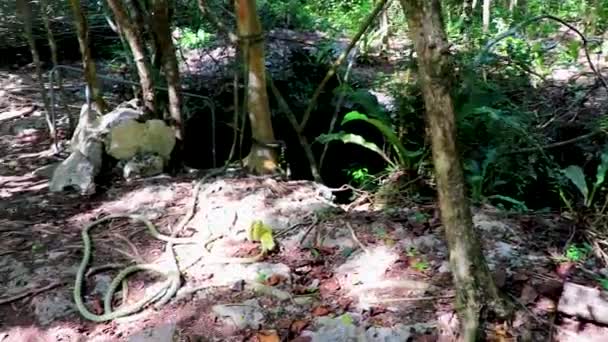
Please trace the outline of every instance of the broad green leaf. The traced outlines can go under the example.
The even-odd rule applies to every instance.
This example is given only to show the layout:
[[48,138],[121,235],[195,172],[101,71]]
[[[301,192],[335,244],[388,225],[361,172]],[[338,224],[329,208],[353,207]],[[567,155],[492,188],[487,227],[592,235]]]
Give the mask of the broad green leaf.
[[352,111],[345,115],[342,121],[342,125],[348,122],[356,120],[364,121],[373,125],[380,131],[393,147],[397,153],[400,165],[408,167],[408,160],[419,156],[423,153],[421,150],[413,152],[406,149],[401,142],[390,126],[377,119],[370,118],[366,115],[356,111]]
[[575,165],[572,165],[567,167],[567,168],[563,170],[564,175],[576,186],[583,196],[586,202],[588,197],[589,193],[585,178],[583,171],[580,167]]
[[597,169],[595,187],[597,187],[601,185],[605,180],[605,176],[607,171],[608,171],[608,152],[604,152],[601,156],[601,161]]
[[377,153],[387,160],[389,163],[393,164],[386,156],[384,153],[375,143],[369,142],[359,135],[349,133],[341,132],[336,133],[320,135],[317,140],[322,143],[327,143],[331,141],[341,141],[344,143],[349,143],[358,145],[368,149]]
[[384,124],[390,125],[390,118],[382,108],[379,104],[375,96],[369,93],[369,91],[364,89],[359,89],[352,92],[349,96],[350,100],[362,106],[364,111],[365,111],[370,115],[368,116],[381,120]]

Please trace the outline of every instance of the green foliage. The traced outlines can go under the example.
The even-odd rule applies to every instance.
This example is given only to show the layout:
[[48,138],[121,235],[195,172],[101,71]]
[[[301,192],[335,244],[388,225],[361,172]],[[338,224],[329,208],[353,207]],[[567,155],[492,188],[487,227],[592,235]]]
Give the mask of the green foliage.
[[180,37],[178,43],[181,47],[188,49],[193,49],[202,48],[208,46],[213,39],[214,39],[215,35],[207,32],[203,29],[199,28],[196,32],[189,28],[183,28],[180,33]]
[[600,157],[600,162],[597,168],[595,181],[592,186],[591,191],[589,191],[586,178],[583,170],[581,167],[574,165],[569,166],[562,171],[565,177],[572,182],[583,197],[583,202],[584,206],[589,207],[592,205],[596,192],[605,181],[606,172],[608,171],[608,151],[604,151]]
[[355,121],[362,121],[371,125],[381,132],[388,142],[393,148],[396,154],[397,162],[393,161],[377,144],[368,141],[362,136],[341,131],[337,133],[325,134],[320,135],[315,141],[325,144],[334,141],[340,141],[347,143],[355,144],[361,146],[377,153],[385,159],[390,164],[394,166],[398,165],[407,170],[411,169],[415,159],[422,154],[421,150],[413,152],[406,149],[388,123],[379,119],[371,117],[356,111],[352,111],[345,116],[342,121],[341,125]]
[[573,244],[568,246],[564,254],[565,259],[572,262],[581,262],[589,257],[592,250],[591,246],[586,243],[582,245]]
[[365,184],[369,183],[369,182],[373,181],[374,177],[370,174],[368,169],[363,167],[361,168],[354,168],[350,170],[347,171],[348,175],[351,179],[351,183],[352,183],[361,188],[363,188]]

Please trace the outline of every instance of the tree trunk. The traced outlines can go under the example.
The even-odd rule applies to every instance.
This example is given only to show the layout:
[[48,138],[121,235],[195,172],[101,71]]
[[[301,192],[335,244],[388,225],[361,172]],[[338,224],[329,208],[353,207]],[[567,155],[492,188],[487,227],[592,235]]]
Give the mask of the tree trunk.
[[449,54],[448,47],[439,0],[400,0],[408,18],[408,25],[418,58],[419,76],[426,108],[427,123],[431,134],[433,160],[436,174],[441,216],[449,249],[450,264],[456,290],[457,308],[462,326],[463,341],[475,341],[479,331],[479,322],[482,314],[489,310],[502,316],[508,313],[483,256],[479,240],[473,226],[471,214],[465,189],[462,167],[456,145],[456,133],[454,109],[451,93],[451,81],[454,70]]
[[489,31],[491,16],[491,0],[483,0],[482,19],[482,29],[485,34]]
[[183,132],[181,112],[180,81],[179,68],[174,45],[172,39],[170,27],[170,19],[169,8],[167,0],[152,0],[151,13],[152,17],[151,24],[157,40],[159,51],[155,53],[161,53],[161,61],[167,83],[169,104],[170,125],[174,128],[177,140],[183,141]]
[[74,16],[74,20],[77,31],[78,39],[81,53],[85,79],[88,85],[91,90],[93,99],[97,107],[97,110],[101,113],[105,113],[107,110],[107,105],[103,99],[102,92],[97,79],[96,68],[93,59],[92,60],[89,44],[89,36],[87,20],[81,7],[80,0],[69,0],[72,11]]
[[267,174],[276,172],[278,167],[277,150],[269,145],[275,143],[266,85],[266,73],[264,53],[264,43],[261,26],[257,13],[255,0],[235,0],[235,10],[237,14],[237,27],[239,35],[244,42],[241,47],[246,50],[243,55],[248,56],[246,61],[248,73],[244,76],[248,78],[247,100],[247,104],[252,132],[252,148],[244,163],[253,173]]
[[388,12],[391,3],[389,3],[384,5],[384,9],[382,11],[380,15],[380,30],[381,34],[380,37],[383,51],[387,51],[390,47],[390,28]]
[[56,152],[58,148],[57,141],[57,135],[54,121],[51,117],[51,109],[45,86],[44,78],[42,72],[40,59],[33,33],[33,25],[32,10],[30,0],[17,0],[17,4],[18,12],[20,13],[24,23],[24,27],[25,35],[29,45],[38,80],[45,111],[45,118],[49,129],[49,133],[52,143],[52,147]]
[[[47,35],[47,39],[51,54],[51,60],[54,67],[59,66],[58,55],[58,48],[52,29],[49,17],[50,13],[54,13],[52,7],[47,0],[41,0],[40,2],[42,18]],[[76,127],[77,121],[78,119],[70,112],[66,102],[62,99],[61,103],[62,103],[64,111],[68,120],[68,129],[67,136],[71,137]],[[59,92],[62,97],[64,96],[62,76],[61,69],[55,70],[56,80]],[[53,122],[53,126],[55,126],[55,117],[51,118]],[[50,105],[52,108],[53,104],[51,101]]]
[[147,114],[154,116],[156,112],[154,86],[149,60],[146,54],[145,45],[139,28],[135,25],[135,21],[131,20],[127,11],[123,5],[121,0],[108,0],[108,4],[112,10],[118,24],[119,28],[123,33],[129,45],[137,70],[142,91],[142,96],[144,105],[144,109]]

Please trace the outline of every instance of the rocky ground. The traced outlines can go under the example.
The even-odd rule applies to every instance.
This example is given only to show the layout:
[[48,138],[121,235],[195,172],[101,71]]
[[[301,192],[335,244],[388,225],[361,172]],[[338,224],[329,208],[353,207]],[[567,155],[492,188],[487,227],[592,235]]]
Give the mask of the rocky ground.
[[[69,192],[49,193],[47,183],[55,165],[66,156],[49,153],[50,143],[30,69],[11,73],[0,71],[0,257],[0,341],[453,341],[457,320],[454,313],[451,275],[435,204],[405,203],[397,208],[379,208],[363,200],[354,205],[339,205],[333,202],[334,191],[314,182],[252,177],[233,170],[206,178],[204,172],[170,177],[165,175],[128,181],[112,176],[90,196]],[[482,239],[485,253],[497,283],[516,307],[512,329],[488,325],[487,334],[495,341],[598,341],[608,338],[608,329],[601,314],[607,307],[593,275],[606,270],[593,256],[579,264],[559,258],[578,227],[557,213],[537,214],[508,214],[489,207],[475,208],[474,223]],[[134,316],[103,323],[88,322],[76,310],[73,297],[74,279],[84,250],[80,231],[89,223],[108,214],[134,213],[150,219],[162,233],[170,234],[184,217],[190,218],[181,235],[193,236],[200,244],[174,246],[178,262],[193,263],[208,247],[206,258],[250,257],[259,253],[261,245],[246,238],[252,222],[258,220],[272,228],[276,248],[261,259],[250,262],[195,263],[182,273],[180,288],[171,302],[159,308],[150,307]],[[103,313],[102,298],[118,270],[132,262],[163,265],[167,262],[166,243],[151,237],[141,223],[118,218],[91,231],[94,246],[92,267],[96,270],[87,274],[84,299],[90,311]],[[133,303],[160,284],[163,278],[144,273],[130,277],[127,303]],[[576,304],[593,308],[597,315],[577,311]],[[202,179],[206,180],[199,189],[194,185]],[[113,305],[120,305],[121,290]],[[61,117],[60,128],[67,124]]]

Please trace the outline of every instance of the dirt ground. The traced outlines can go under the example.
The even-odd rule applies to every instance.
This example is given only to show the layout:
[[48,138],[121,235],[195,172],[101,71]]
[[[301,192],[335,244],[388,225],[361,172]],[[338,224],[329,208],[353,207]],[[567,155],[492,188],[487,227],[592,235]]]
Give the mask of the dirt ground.
[[[94,195],[84,197],[72,192],[50,193],[47,185],[53,166],[65,156],[50,153],[50,142],[33,80],[28,69],[17,72],[0,71],[0,126],[0,341],[347,341],[355,339],[370,341],[453,341],[457,322],[453,307],[453,289],[441,227],[434,204],[413,204],[389,210],[376,210],[365,201],[351,207],[332,203],[330,189],[308,181],[288,181],[251,177],[238,173],[210,177],[196,194],[194,184],[203,174],[194,173],[174,177],[162,176],[128,182],[117,176],[109,177]],[[76,271],[83,255],[81,230],[89,223],[108,214],[135,213],[147,217],[166,235],[187,214],[195,194],[199,200],[185,233],[195,236],[222,236],[213,246],[212,253],[245,258],[257,254],[261,245],[245,240],[243,232],[252,221],[261,220],[273,228],[278,247],[263,259],[247,263],[198,264],[182,274],[181,287],[184,291],[162,308],[148,308],[131,319],[94,323],[83,318],[76,309],[72,296]],[[556,313],[563,284],[568,281],[598,287],[582,267],[555,260],[577,228],[557,213],[526,215],[507,214],[489,207],[475,209],[475,224],[482,238],[487,260],[501,289],[515,305],[514,321],[508,330],[496,324],[486,327],[491,341],[599,341],[608,338],[608,328]],[[123,267],[131,261],[153,263],[163,259],[166,244],[149,236],[142,224],[120,218],[96,228],[91,234],[94,241],[93,266],[108,266],[86,277],[85,302],[91,312],[103,312],[102,298],[116,272],[115,263]],[[137,274],[129,279],[128,303],[134,302],[163,279],[149,274]],[[179,258],[196,258],[198,248],[175,248]],[[60,137],[65,135],[66,120],[59,120]],[[600,263],[584,267],[600,272]]]

